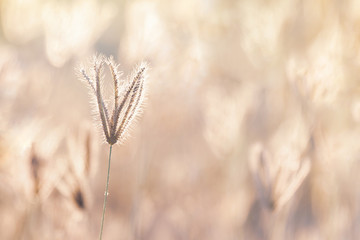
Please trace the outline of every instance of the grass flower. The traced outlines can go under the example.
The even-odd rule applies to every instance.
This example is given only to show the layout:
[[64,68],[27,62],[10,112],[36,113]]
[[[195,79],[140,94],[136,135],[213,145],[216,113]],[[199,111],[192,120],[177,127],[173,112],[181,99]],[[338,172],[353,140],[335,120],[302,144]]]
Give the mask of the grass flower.
[[[142,103],[144,99],[144,86],[146,77],[147,65],[142,62],[126,80],[121,80],[121,74],[118,70],[118,66],[114,61],[112,57],[108,58],[101,55],[93,57],[92,68],[92,74],[88,75],[83,66],[80,70],[82,77],[88,84],[92,92],[96,99],[96,108],[99,114],[102,127],[106,141],[110,145],[109,154],[107,178],[103,209],[101,224],[100,236],[99,239],[102,239],[103,226],[108,192],[112,146],[117,143],[123,141],[126,133],[134,119],[139,115]],[[108,106],[106,105],[101,91],[102,81],[102,71],[105,65],[108,66],[111,73],[114,85],[114,99],[113,108],[110,116]]]

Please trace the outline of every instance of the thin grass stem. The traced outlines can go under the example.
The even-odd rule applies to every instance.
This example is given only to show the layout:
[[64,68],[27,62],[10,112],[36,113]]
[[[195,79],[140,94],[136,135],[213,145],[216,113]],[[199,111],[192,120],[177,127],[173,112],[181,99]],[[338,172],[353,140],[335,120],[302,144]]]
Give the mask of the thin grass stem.
[[105,213],[106,205],[107,203],[108,189],[109,182],[110,172],[111,155],[112,151],[112,145],[110,145],[109,155],[108,166],[107,177],[105,193],[104,198],[103,212],[102,213],[101,227],[99,239],[101,240],[102,238],[103,228]]

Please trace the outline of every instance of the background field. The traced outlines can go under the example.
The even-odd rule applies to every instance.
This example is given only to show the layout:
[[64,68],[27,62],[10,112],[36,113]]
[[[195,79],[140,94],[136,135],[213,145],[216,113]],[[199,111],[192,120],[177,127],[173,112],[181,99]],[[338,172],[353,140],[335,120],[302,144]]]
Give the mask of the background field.
[[[142,116],[133,127],[126,142],[113,148],[110,188],[103,239],[182,240],[202,240],[360,239],[360,5],[359,1],[265,0],[102,1],[90,0],[61,1],[29,0],[0,0],[0,239],[69,239],[98,239],[107,166],[108,146],[93,119],[88,89],[78,78],[76,67],[96,53],[114,56],[126,78],[137,63],[145,59],[150,65],[147,99]],[[106,70],[105,79],[106,97],[111,98],[111,80]]]

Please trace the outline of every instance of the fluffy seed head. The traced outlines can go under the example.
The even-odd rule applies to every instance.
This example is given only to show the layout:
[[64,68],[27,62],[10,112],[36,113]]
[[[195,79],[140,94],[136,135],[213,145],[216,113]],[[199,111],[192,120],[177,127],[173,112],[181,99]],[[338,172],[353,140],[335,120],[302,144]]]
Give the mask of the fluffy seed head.
[[[91,75],[89,77],[84,67],[80,67],[80,73],[81,77],[89,86],[93,95],[95,96],[97,108],[100,118],[103,131],[107,142],[111,145],[121,142],[124,138],[126,133],[134,119],[139,115],[142,104],[144,100],[144,97],[146,74],[148,68],[146,64],[142,63],[137,67],[126,81],[120,79],[122,74],[118,71],[118,66],[114,61],[113,57],[107,58],[101,55],[95,55],[92,61]],[[106,64],[108,66],[114,83],[114,98],[113,109],[110,116],[107,104],[105,104],[102,94],[101,88],[102,72],[103,68]]]

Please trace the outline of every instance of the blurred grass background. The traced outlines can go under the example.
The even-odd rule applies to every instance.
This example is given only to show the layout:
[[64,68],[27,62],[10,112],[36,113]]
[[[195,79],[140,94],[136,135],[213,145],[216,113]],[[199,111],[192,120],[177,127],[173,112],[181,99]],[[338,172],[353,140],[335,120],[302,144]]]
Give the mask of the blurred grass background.
[[139,61],[146,60],[150,65],[148,98],[143,114],[125,144],[114,148],[110,182],[110,189],[103,239],[207,239],[275,239],[358,239],[360,235],[360,126],[359,50],[360,42],[360,3],[356,1],[318,0],[227,0],[169,1],[161,0],[123,1],[77,0],[73,1],[17,0],[0,0],[0,239],[96,239],[99,233],[107,160],[108,148],[92,120],[87,89],[78,79],[75,68],[97,52],[114,56],[126,76]]

